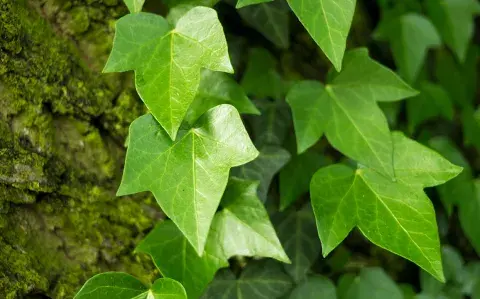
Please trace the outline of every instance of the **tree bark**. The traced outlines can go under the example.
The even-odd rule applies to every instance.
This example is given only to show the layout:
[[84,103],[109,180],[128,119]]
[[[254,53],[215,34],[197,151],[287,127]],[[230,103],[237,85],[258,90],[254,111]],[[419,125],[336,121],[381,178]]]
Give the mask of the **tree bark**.
[[129,198],[115,198],[115,192],[120,180],[125,151],[124,144],[130,122],[143,113],[144,109],[131,86],[131,75],[101,75],[101,70],[110,50],[114,31],[114,20],[127,12],[120,0],[0,0],[0,276],[0,298],[71,298],[87,278],[97,273],[107,271],[126,271],[147,281],[157,274],[148,258],[132,254],[134,246],[160,215],[153,198],[148,193]]

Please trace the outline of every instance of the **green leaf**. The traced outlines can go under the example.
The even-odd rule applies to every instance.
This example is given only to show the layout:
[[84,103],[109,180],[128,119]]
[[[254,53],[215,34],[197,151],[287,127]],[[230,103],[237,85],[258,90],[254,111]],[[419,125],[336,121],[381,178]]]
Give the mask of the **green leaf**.
[[172,221],[167,220],[158,224],[137,247],[135,251],[145,253],[151,256],[155,264],[164,277],[168,277],[176,280],[182,283],[187,293],[189,298],[199,298],[202,294],[210,281],[212,281],[218,269],[228,267],[228,261],[221,248],[215,239],[210,238],[201,257],[197,253],[181,232]]
[[480,255],[480,228],[478,224],[478,218],[480,214],[480,180],[476,180],[474,183],[474,196],[472,197],[463,198],[459,200],[459,213],[460,223],[464,232],[477,253]]
[[413,98],[407,100],[407,111],[409,131],[414,132],[418,125],[427,120],[438,117],[443,117],[449,120],[453,120],[454,112],[453,104],[447,92],[439,85],[427,82],[423,82],[420,87],[421,94]]
[[250,5],[274,1],[272,0],[238,0],[236,7],[237,9]]
[[293,290],[288,299],[318,299],[320,293],[322,299],[336,299],[336,290],[335,286],[332,281],[327,278],[320,276],[314,276],[306,278],[308,279],[299,285]]
[[441,281],[444,279],[442,269],[437,228],[434,209],[430,201],[421,188],[440,184],[452,178],[460,172],[460,168],[450,163],[434,152],[408,139],[402,133],[393,133],[395,152],[394,160],[397,182],[393,181],[369,169],[361,168],[355,171],[346,166],[338,164],[320,169],[313,177],[310,188],[313,208],[324,255],[332,251],[348,234],[356,225],[370,241],[379,246],[414,262]]
[[349,299],[347,296],[350,288],[354,282],[356,278],[352,273],[345,273],[339,278],[338,282],[337,291],[337,295],[339,299]]
[[361,271],[360,276],[355,279],[348,290],[346,298],[353,299],[383,299],[387,298],[394,299],[403,299],[403,295],[402,292],[391,278],[380,268],[363,268]]
[[472,145],[476,147],[476,148],[480,150],[480,124],[476,121],[475,116],[475,112],[471,106],[465,106],[462,111],[461,117],[463,128],[463,138],[464,144],[468,146]]
[[293,285],[288,275],[282,271],[281,265],[270,260],[263,260],[265,261],[249,263],[237,279],[230,269],[224,270],[218,273],[214,280],[210,285],[208,290],[202,297],[202,299],[215,299],[219,298],[228,299],[240,299],[244,298],[267,299],[275,299],[280,297],[288,292]]
[[277,62],[270,52],[262,48],[254,48],[250,50],[248,63],[243,77],[241,81],[241,85],[247,94],[252,95],[258,98],[267,98],[280,99],[284,93],[284,83],[277,70]]
[[234,106],[240,113],[260,115],[260,111],[255,106],[248,98],[243,90],[237,82],[227,74],[204,69],[201,73],[201,81],[196,96],[187,113],[186,118],[188,122],[193,124],[200,116],[208,110],[220,104],[229,104]]
[[200,69],[205,68],[215,71],[234,72],[229,59],[227,46],[222,27],[217,17],[215,10],[204,7],[195,7],[189,11],[178,20],[175,29],[171,30],[166,20],[160,16],[147,13],[130,14],[120,19],[117,23],[113,49],[105,67],[104,72],[120,72],[134,70],[136,87],[139,94],[143,101],[171,138],[175,140],[178,130],[191,103],[194,99],[200,80]]
[[450,161],[465,168],[458,176],[443,185],[437,187],[441,201],[449,215],[453,212],[453,205],[458,204],[459,202],[474,198],[473,176],[468,161],[463,156],[460,150],[448,139],[444,137],[434,137],[429,142],[429,146],[430,146],[444,156]]
[[466,58],[468,46],[473,36],[474,30],[474,17],[480,14],[480,3],[475,0],[445,0],[441,1],[435,0],[426,0],[428,14],[442,36],[445,42],[453,51],[459,60],[463,62]]
[[300,155],[293,157],[290,161],[280,172],[279,180],[280,178],[280,210],[284,210],[297,200],[302,195],[308,192],[311,179],[314,173],[321,167],[327,165],[330,161],[323,156],[312,151],[308,151]]
[[292,262],[291,264],[284,264],[284,269],[292,278],[295,282],[299,282],[305,279],[307,273],[315,261],[319,257],[320,251],[320,244],[316,230],[315,221],[312,210],[308,206],[300,210],[278,214],[275,221],[279,237],[286,251]]
[[293,120],[296,134],[297,146],[297,151],[299,154],[304,152],[318,141],[325,131],[328,119],[329,103],[328,94],[320,83],[315,81],[302,81],[293,86],[288,93],[286,99],[292,110]]
[[[391,138],[386,118],[375,101],[391,102],[415,95],[418,93],[410,87],[391,71],[369,58],[367,50],[363,49],[358,49],[348,52],[345,58],[343,71],[335,75],[330,83],[324,88],[320,83],[310,82],[301,82],[286,96],[293,112],[295,129],[299,150],[303,150],[315,143],[324,131],[331,145],[345,155],[365,165],[394,178],[392,159],[393,151]],[[308,111],[303,107],[316,107]],[[309,99],[311,103],[307,105]],[[358,73],[359,68],[362,72]]]
[[283,101],[256,100],[255,103],[261,112],[261,116],[249,116],[248,119],[250,125],[253,131],[253,138],[255,145],[260,147],[267,146],[282,146],[284,143],[288,133],[290,132],[291,124],[291,113],[287,104]]
[[434,64],[435,66],[435,76],[440,84],[449,94],[450,98],[463,107],[470,106],[474,103],[477,87],[477,76],[476,63],[479,51],[477,47],[471,46],[468,52],[466,60],[463,64],[458,63],[451,53],[446,50],[437,50]]
[[204,6],[208,7],[212,7],[221,0],[162,0],[162,3],[170,7],[178,6],[183,5]]
[[[270,2],[271,0],[240,0],[237,5],[237,9],[241,3],[243,8],[239,9],[238,12],[246,24],[258,31],[267,39],[280,49],[287,49],[290,43],[289,39],[290,35],[289,28],[290,18],[288,6],[281,0],[280,1]],[[259,4],[246,7],[244,7],[246,2],[252,3],[255,2]]]
[[389,41],[391,45],[394,58],[400,74],[404,78],[409,82],[415,81],[425,61],[428,49],[441,46],[441,39],[434,26],[428,19],[421,15],[416,13],[408,13],[396,18],[377,29],[376,37],[380,39]]
[[122,182],[117,193],[120,196],[146,191],[151,191],[164,212],[179,228],[200,255],[203,251],[212,220],[226,186],[230,168],[241,165],[253,160],[259,154],[251,142],[238,113],[234,107],[229,105],[220,105],[206,112],[203,116],[191,130],[184,132],[184,136],[173,143],[150,114],[140,117],[132,123],[130,130],[126,161]]
[[346,42],[352,21],[355,9],[356,0],[286,0],[300,21],[305,27],[309,33],[325,54],[333,64],[337,71],[342,70],[342,61],[346,46]]
[[269,188],[274,176],[287,164],[290,159],[290,155],[288,151],[282,148],[274,146],[266,146],[260,149],[260,153],[256,159],[249,163],[241,166],[232,170],[232,174],[240,178],[259,181],[260,183],[258,190],[258,195],[262,203],[266,201]]
[[251,181],[235,178],[231,178],[228,185],[221,203],[223,209],[215,216],[210,234],[213,234],[218,243],[225,255],[229,258],[237,255],[244,256],[253,256],[270,257],[286,263],[291,263],[283,248],[269,219],[268,214],[263,204],[258,198],[256,194],[258,185],[258,181]]
[[107,272],[96,275],[88,280],[74,298],[77,299],[93,299],[104,298],[127,299],[187,299],[187,296],[183,287],[179,282],[168,278],[157,279],[150,288],[146,287],[144,284],[134,277],[128,274],[119,272]]
[[397,181],[407,186],[422,188],[435,186],[443,184],[452,179],[462,172],[463,168],[453,164],[439,154],[415,141],[406,137],[401,132],[393,132],[392,136],[394,144],[394,167]]
[[141,12],[144,4],[145,0],[124,0],[124,2],[128,8],[131,14],[132,13],[136,13]]

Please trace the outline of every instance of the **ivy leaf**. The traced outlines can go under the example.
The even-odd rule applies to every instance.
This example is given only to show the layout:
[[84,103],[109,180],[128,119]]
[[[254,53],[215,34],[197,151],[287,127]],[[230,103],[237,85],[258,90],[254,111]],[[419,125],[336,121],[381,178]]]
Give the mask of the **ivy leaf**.
[[222,249],[226,257],[241,256],[253,256],[270,257],[286,263],[291,263],[283,248],[269,219],[268,214],[263,204],[257,197],[257,192],[258,182],[239,179],[234,177],[230,179],[221,204],[224,209],[215,216],[210,233]]
[[260,115],[260,111],[255,106],[248,98],[243,90],[234,79],[225,73],[215,72],[205,69],[201,73],[201,81],[196,96],[187,113],[186,119],[189,123],[193,123],[206,111],[220,104],[232,104],[240,113]]
[[[284,49],[288,48],[290,43],[289,38],[290,35],[289,30],[289,23],[290,19],[288,7],[283,0],[279,0],[272,2],[274,0],[240,0],[237,4],[237,8],[244,7],[238,10],[238,12],[244,21],[251,27],[258,31],[267,39],[279,48]],[[254,3],[258,3],[258,4],[246,7],[243,6]]]
[[282,271],[281,265],[270,260],[263,260],[263,261],[251,263],[244,269],[238,278],[228,269],[219,272],[207,291],[201,298],[206,299],[220,298],[229,299],[256,298],[259,299],[274,299],[279,298],[290,290],[292,283],[288,275]]
[[212,7],[221,0],[162,0],[162,4],[163,3],[169,7],[171,7],[183,5],[204,6],[208,7]]
[[404,185],[421,188],[430,187],[441,185],[451,180],[461,173],[463,168],[453,164],[439,154],[415,141],[406,137],[401,132],[394,132],[392,136],[394,144],[394,167],[397,180]]
[[404,78],[409,82],[415,81],[426,59],[427,52],[429,48],[438,47],[441,45],[441,39],[435,27],[428,19],[421,15],[416,13],[408,13],[394,19],[378,29],[375,34],[378,39],[390,41],[394,58],[400,74]]
[[259,154],[251,142],[238,113],[234,107],[229,105],[220,105],[206,112],[193,129],[183,133],[183,137],[173,143],[150,114],[144,115],[133,122],[130,129],[126,161],[122,182],[117,193],[120,196],[146,191],[151,191],[164,212],[179,228],[200,255],[203,251],[212,220],[226,186],[230,168],[241,165],[253,160]]
[[305,279],[307,273],[320,254],[320,242],[319,242],[316,230],[315,221],[312,210],[308,206],[298,211],[290,212],[285,215],[285,213],[278,214],[276,218],[278,223],[277,228],[279,237],[288,255],[292,259],[292,264],[284,264],[285,270],[292,278],[297,283]]
[[228,267],[228,261],[218,244],[210,236],[205,249],[201,257],[197,253],[193,247],[172,221],[167,220],[158,224],[137,247],[135,251],[145,253],[150,255],[163,276],[174,279],[182,283],[187,293],[189,298],[199,298],[202,294],[210,281],[212,281],[218,269]]
[[342,61],[346,46],[346,42],[355,10],[356,0],[287,0],[291,8],[312,37],[332,63],[337,71],[342,70]]
[[132,13],[136,13],[141,12],[144,4],[145,0],[124,0],[124,2],[128,8],[131,14]]
[[[418,93],[400,79],[396,74],[369,58],[367,49],[358,49],[348,52],[345,58],[343,71],[333,76],[331,83],[324,87],[320,83],[311,81],[298,83],[287,96],[293,115],[298,147],[299,151],[304,150],[316,142],[324,131],[331,145],[348,157],[385,174],[393,178],[394,176],[392,161],[393,150],[391,138],[386,118],[375,101],[392,102],[415,95]],[[307,107],[315,107],[308,111],[303,108],[310,101]],[[358,69],[362,69],[362,73],[358,74]]]
[[449,51],[445,50],[437,50],[434,64],[435,66],[435,76],[440,84],[449,94],[450,98],[463,107],[468,107],[474,104],[477,87],[477,76],[476,63],[479,51],[478,47],[472,46],[467,53],[466,61],[460,65]]
[[392,279],[380,268],[363,268],[359,277],[353,281],[348,290],[346,298],[353,299],[382,299],[386,298],[397,299],[403,299],[403,295],[401,291]]
[[270,52],[262,48],[254,48],[250,50],[248,63],[243,77],[241,81],[241,85],[247,94],[263,99],[269,97],[278,100],[284,95],[284,83],[281,77],[277,71],[277,62]]
[[327,165],[330,161],[323,156],[311,151],[308,151],[300,155],[294,156],[286,166],[281,169],[279,178],[280,180],[280,210],[284,210],[297,200],[302,195],[308,192],[311,179],[315,172],[321,167]]
[[119,272],[107,272],[96,275],[88,280],[74,298],[79,299],[115,298],[116,299],[187,299],[187,296],[183,287],[179,282],[168,278],[163,278],[156,280],[150,288],[146,287],[144,284],[134,277],[128,274]]
[[160,16],[147,13],[130,14],[120,19],[117,23],[113,49],[105,67],[104,72],[120,72],[134,70],[137,91],[146,105],[171,138],[175,140],[178,130],[191,103],[194,99],[200,80],[200,71],[201,67],[213,70],[233,73],[233,69],[230,63],[227,46],[222,27],[214,10],[206,7],[195,7],[189,11],[178,20],[175,29],[171,30],[166,20]]
[[[421,191],[422,187],[433,186],[444,182],[460,172],[460,168],[451,164],[432,151],[408,139],[402,133],[393,133],[395,152],[394,158],[397,181],[393,181],[367,168],[360,168],[355,171],[344,165],[338,164],[320,169],[314,176],[311,183],[311,197],[324,256],[332,251],[348,234],[356,226],[373,243],[414,262],[439,280],[444,281],[442,269],[437,228],[434,209],[428,197]],[[412,155],[412,148],[416,154]]]
[[421,84],[420,88],[421,94],[415,97],[407,100],[407,111],[409,132],[414,132],[418,125],[429,119],[441,116],[449,120],[453,120],[454,112],[453,102],[451,100],[447,92],[439,85],[427,82]]
[[283,145],[291,127],[291,113],[287,104],[283,101],[277,101],[257,100],[255,103],[261,112],[261,116],[252,116],[248,117],[249,124],[250,124],[253,131],[253,138],[256,145],[260,147],[267,146],[281,146]]
[[428,0],[426,3],[429,16],[432,21],[438,29],[445,42],[453,51],[461,62],[465,61],[466,56],[469,43],[473,36],[474,30],[474,17],[480,14],[480,4],[475,0],[446,0],[442,1],[434,0]]
[[477,253],[480,254],[480,228],[478,225],[478,218],[480,214],[480,180],[476,180],[473,184],[474,184],[474,196],[472,197],[462,199],[459,204],[459,216],[461,225],[463,230]]
[[267,193],[274,176],[287,164],[290,159],[290,155],[288,151],[282,148],[274,146],[266,146],[260,149],[260,153],[256,159],[249,163],[241,166],[232,170],[232,174],[240,178],[259,181],[260,183],[258,190],[258,195],[261,201],[265,202],[267,198]]
[[320,293],[322,299],[336,299],[336,290],[335,286],[332,281],[327,278],[320,276],[314,276],[306,278],[308,279],[302,283],[295,288],[287,299],[315,299],[319,298]]
[[237,9],[250,5],[274,1],[272,0],[238,0],[236,7]]

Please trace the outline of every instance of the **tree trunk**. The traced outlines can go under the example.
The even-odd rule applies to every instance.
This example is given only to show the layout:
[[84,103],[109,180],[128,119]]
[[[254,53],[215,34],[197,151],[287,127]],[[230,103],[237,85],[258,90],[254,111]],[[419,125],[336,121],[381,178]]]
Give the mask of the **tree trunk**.
[[129,198],[115,198],[115,192],[120,180],[125,151],[124,145],[129,123],[145,111],[131,86],[131,75],[101,75],[101,69],[110,51],[114,30],[114,20],[127,12],[120,0],[0,0],[0,274],[0,298],[71,298],[87,278],[94,274],[108,270],[125,271],[149,281],[156,274],[148,258],[132,254],[134,245],[154,223],[160,215],[153,198],[147,194]]

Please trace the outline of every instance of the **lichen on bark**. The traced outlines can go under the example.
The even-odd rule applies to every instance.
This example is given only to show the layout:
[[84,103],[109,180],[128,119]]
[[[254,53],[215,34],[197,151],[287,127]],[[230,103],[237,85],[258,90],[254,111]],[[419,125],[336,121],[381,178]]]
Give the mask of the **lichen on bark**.
[[115,198],[115,191],[119,182],[125,152],[124,145],[129,123],[145,111],[132,89],[130,75],[101,75],[101,69],[111,45],[114,20],[127,11],[118,0],[42,0],[22,1],[0,0],[0,149],[0,298],[26,298],[41,295],[51,298],[70,298],[86,279],[96,273],[109,270],[126,271],[148,281],[158,274],[147,257],[132,254],[134,246],[161,215],[150,195],[142,194],[133,198]]

